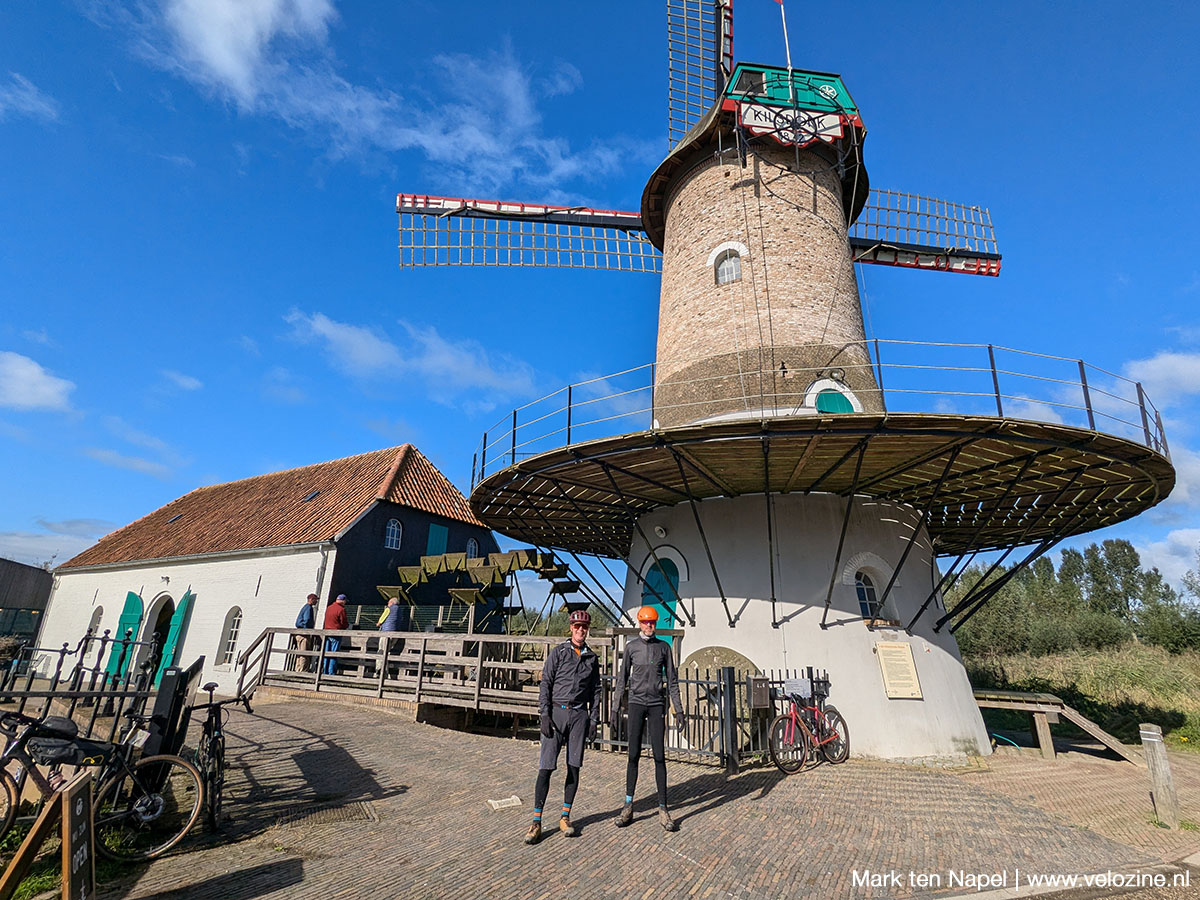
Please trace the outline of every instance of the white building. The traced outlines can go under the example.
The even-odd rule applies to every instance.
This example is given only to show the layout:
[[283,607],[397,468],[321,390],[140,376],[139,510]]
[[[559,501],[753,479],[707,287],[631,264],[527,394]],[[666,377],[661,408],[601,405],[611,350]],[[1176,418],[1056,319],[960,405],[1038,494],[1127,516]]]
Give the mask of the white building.
[[[463,551],[476,556],[499,550],[489,530],[473,516],[463,495],[414,446],[407,445],[195,490],[113,533],[57,568],[40,641],[42,648],[75,647],[88,629],[149,642],[156,632],[165,637],[162,665],[190,665],[198,656],[205,656],[205,680],[216,680],[225,694],[235,688],[237,655],[267,627],[292,627],[308,593],[315,592],[323,599],[316,613],[319,627],[329,600],[344,592],[352,604],[380,604],[376,586],[395,582],[396,566],[416,564],[421,555]],[[49,654],[43,654],[41,666],[52,665]],[[118,660],[110,656],[105,665],[115,668]]]

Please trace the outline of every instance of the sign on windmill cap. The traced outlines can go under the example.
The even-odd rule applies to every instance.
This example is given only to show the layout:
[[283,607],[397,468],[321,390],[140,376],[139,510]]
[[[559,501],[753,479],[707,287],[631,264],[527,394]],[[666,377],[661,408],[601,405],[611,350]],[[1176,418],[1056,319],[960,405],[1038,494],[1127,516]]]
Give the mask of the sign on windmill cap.
[[790,107],[844,115],[860,128],[862,124],[858,109],[839,74],[793,69],[791,73],[791,85],[789,90],[788,72],[787,68],[748,63],[738,63],[722,94],[728,100],[750,102],[774,106]]

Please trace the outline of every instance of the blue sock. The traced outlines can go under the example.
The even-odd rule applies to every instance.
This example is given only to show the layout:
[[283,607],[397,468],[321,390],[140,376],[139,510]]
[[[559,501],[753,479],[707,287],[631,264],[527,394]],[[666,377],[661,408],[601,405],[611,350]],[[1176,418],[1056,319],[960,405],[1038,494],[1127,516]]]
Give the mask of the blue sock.
[[627,794],[625,797],[625,803],[628,804],[632,803],[633,798],[632,795]]
[[561,814],[563,818],[569,817],[570,810],[572,804],[564,803],[562,807],[562,812]]
[[542,818],[542,808],[534,808],[533,821],[536,823],[540,823]]

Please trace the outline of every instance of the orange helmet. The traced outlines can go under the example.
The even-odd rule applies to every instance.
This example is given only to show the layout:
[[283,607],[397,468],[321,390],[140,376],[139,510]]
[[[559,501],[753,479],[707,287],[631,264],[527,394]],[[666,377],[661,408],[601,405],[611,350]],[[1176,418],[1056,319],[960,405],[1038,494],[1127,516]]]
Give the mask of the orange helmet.
[[659,616],[658,612],[654,607],[646,605],[640,608],[637,613],[637,620],[639,623],[644,622],[653,622],[657,623]]

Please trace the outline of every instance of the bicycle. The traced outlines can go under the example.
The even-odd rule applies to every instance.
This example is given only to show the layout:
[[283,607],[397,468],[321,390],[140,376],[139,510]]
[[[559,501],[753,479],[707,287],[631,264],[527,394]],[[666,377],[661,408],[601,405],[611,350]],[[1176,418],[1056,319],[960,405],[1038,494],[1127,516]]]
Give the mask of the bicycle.
[[[849,758],[849,731],[844,719],[836,708],[823,702],[828,690],[828,679],[808,679],[813,686],[811,702],[798,690],[788,690],[785,695],[789,705],[787,711],[773,719],[768,732],[770,756],[777,767],[786,774],[795,774],[803,768],[812,750],[818,750],[827,762],[838,765]],[[825,690],[820,689],[823,683]]]
[[[0,758],[0,838],[15,824],[20,797],[17,780],[7,766],[16,760],[40,792],[43,801],[51,800],[66,781],[60,770],[63,765],[99,768],[93,809],[96,846],[100,853],[117,861],[141,861],[156,858],[176,846],[193,827],[199,816],[204,793],[199,773],[193,765],[180,757],[164,753],[135,759],[134,729],[122,743],[101,742],[78,737],[78,727],[72,719],[60,717],[33,718],[16,712],[0,713],[0,732],[8,736],[8,744]],[[127,712],[125,716],[144,725],[151,717]],[[37,766],[49,766],[49,775],[43,775]]]
[[201,688],[209,694],[209,702],[188,707],[189,713],[200,710],[208,710],[201,738],[194,755],[195,763],[204,783],[206,803],[206,821],[211,829],[216,830],[220,827],[225,773],[225,744],[224,725],[228,715],[227,705],[242,703],[248,713],[253,713],[247,696],[218,701],[214,701],[214,692],[219,685],[215,682],[209,682]]

